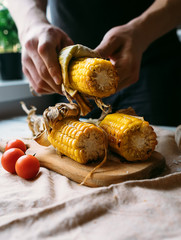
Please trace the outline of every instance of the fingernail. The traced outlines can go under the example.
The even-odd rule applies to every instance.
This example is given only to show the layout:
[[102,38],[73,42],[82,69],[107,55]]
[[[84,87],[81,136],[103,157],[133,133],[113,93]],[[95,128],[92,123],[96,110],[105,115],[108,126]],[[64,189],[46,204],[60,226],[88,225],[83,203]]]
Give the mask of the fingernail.
[[58,85],[62,84],[61,83],[61,77],[55,76],[54,79],[55,83]]

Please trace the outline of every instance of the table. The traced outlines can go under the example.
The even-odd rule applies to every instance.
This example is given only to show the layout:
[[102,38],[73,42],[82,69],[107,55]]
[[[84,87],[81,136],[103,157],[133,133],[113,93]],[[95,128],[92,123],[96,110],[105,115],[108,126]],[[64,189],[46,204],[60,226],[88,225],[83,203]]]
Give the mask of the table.
[[[39,174],[36,179],[29,181],[21,179],[16,175],[9,174],[0,165],[0,239],[6,239],[10,240],[21,239],[51,239],[56,240],[67,239],[92,240],[90,239],[118,240],[122,239],[127,240],[158,239],[180,239],[181,233],[181,159],[181,154],[178,150],[174,140],[174,128],[160,127],[154,127],[158,137],[158,145],[156,149],[165,156],[167,167],[161,175],[152,179],[126,181],[125,183],[113,184],[107,187],[93,188],[78,185],[65,177],[42,167]],[[0,121],[0,138],[25,137],[30,137],[31,133],[28,128],[25,116]]]
[[31,132],[28,127],[28,125],[26,121],[26,117],[24,116],[18,116],[20,117],[15,117],[10,119],[0,120],[0,138],[7,138],[24,137],[30,137],[32,136]]

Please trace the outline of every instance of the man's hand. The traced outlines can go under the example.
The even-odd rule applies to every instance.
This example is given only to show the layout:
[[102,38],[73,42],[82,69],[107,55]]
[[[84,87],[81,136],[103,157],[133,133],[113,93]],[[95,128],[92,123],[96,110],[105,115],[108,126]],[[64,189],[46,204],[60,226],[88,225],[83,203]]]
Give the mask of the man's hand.
[[122,26],[118,26],[113,28],[107,32],[99,46],[94,50],[98,52],[99,52],[101,56],[105,58],[109,58],[110,60],[116,68],[120,79],[119,82],[118,90],[119,90],[130,85],[134,83],[138,80],[143,49],[141,46],[141,42],[139,38],[139,36],[136,32],[135,29],[132,28],[131,24],[127,24]]
[[22,55],[22,62],[23,70],[24,74],[29,78],[30,83],[35,91],[40,94],[57,92],[61,94],[61,88],[60,86],[62,82],[60,66],[58,60],[58,54],[61,49],[66,46],[73,44],[72,40],[60,29],[51,25],[47,23],[43,23],[36,26],[36,25],[29,29],[21,35]]
[[100,53],[102,57],[109,58],[114,65],[117,69],[120,79],[118,90],[130,85],[134,83],[138,80],[141,60],[143,53],[150,44],[157,39],[172,29],[178,26],[181,22],[181,17],[180,13],[181,1],[179,0],[155,0],[151,6],[144,12],[142,14],[125,25],[112,28],[111,30],[107,32],[99,46],[95,50]]

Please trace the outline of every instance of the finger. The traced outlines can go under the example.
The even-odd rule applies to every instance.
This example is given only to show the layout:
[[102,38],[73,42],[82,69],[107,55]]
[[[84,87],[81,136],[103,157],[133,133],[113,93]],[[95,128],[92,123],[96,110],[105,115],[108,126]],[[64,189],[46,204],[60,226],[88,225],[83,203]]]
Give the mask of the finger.
[[102,58],[110,58],[108,57],[112,54],[113,50],[109,41],[107,43],[107,41],[103,39],[101,43],[93,50],[98,53],[99,53]]
[[110,57],[110,59],[116,63],[117,62],[121,60],[122,61],[124,61],[125,56],[124,55],[121,50],[120,48],[119,50],[113,53]]
[[61,48],[60,49],[60,45],[58,50],[60,51],[62,47],[63,48],[67,46],[73,45],[75,43],[68,37],[66,37],[66,38],[62,40],[61,44]]
[[124,78],[126,79],[122,79],[119,83],[118,86],[118,90],[120,90],[127,87],[131,85],[130,79],[128,78]]
[[120,66],[116,68],[117,71],[119,76],[118,89],[119,90],[120,90],[133,84],[137,82],[139,78],[139,73],[136,71],[131,72],[129,68],[122,66]]
[[120,59],[115,62],[114,61],[114,65],[117,71],[119,77],[118,86],[118,90],[120,90],[131,85],[132,83],[132,72],[130,72],[130,70],[128,66],[125,62]]
[[107,58],[108,58],[114,53],[118,51],[121,45],[121,43],[118,37],[115,36],[109,32],[104,36],[104,37],[100,44],[96,47],[95,51],[99,53],[102,57]]
[[129,79],[130,73],[129,67],[127,63],[127,62],[120,58],[116,59],[118,58],[113,59],[111,58],[110,60],[111,62],[115,67],[119,77],[119,83],[123,83],[124,86],[126,84],[124,83],[122,82],[127,80],[124,79]]
[[[36,90],[36,83],[33,79],[29,71],[27,70],[28,69],[24,70],[24,72],[30,83],[30,85],[33,89],[34,90],[35,90],[35,92],[39,94],[49,94],[50,92],[51,91],[47,91],[42,89],[38,92],[36,91],[35,88]],[[32,94],[34,95],[33,92]]]
[[137,82],[138,79],[137,76],[130,76],[126,78],[121,80],[120,82],[119,80],[118,86],[118,90],[120,90],[126,87],[128,87]]
[[45,64],[50,75],[53,79],[54,81],[57,85],[61,85],[62,81],[61,72],[59,63],[58,59],[58,55],[56,51],[56,48],[53,44],[52,46],[52,41],[50,41],[44,38],[40,38],[38,46],[38,52],[40,55],[44,63]]
[[32,52],[28,54],[32,55],[30,56],[38,73],[41,78],[42,79],[51,87],[53,91],[57,93],[62,94],[61,89],[61,87],[56,85],[49,73],[46,66],[45,65],[45,64],[41,58],[37,53],[37,52],[33,50],[34,51],[30,51]]
[[38,73],[34,65],[34,64],[30,58],[27,60],[26,61],[26,65],[25,67],[23,63],[23,71],[25,74],[29,79],[33,87],[37,93],[47,93],[45,92],[51,93],[55,91],[42,79],[41,78]]
[[[43,61],[39,55],[37,51],[37,47],[36,42],[31,41],[29,42],[28,43],[27,48],[26,50],[28,54],[23,54],[26,56],[23,56],[23,61],[26,62],[27,65],[31,63],[31,61],[32,61],[34,65],[33,67],[35,67],[37,72],[38,72],[39,78],[43,79],[52,89],[53,91],[51,92],[55,92],[61,94],[62,94],[61,89],[59,86],[57,86],[51,77]],[[30,58],[32,60],[29,62]]]
[[36,55],[35,50],[37,47],[37,42],[35,41],[28,41],[26,44],[26,48],[22,48],[22,65],[24,74],[27,76],[29,80],[32,84],[34,88],[39,93],[49,92],[53,92],[51,88],[46,84],[42,84],[42,82],[41,78],[38,73],[36,67],[34,66],[39,64],[37,62],[37,64],[32,61],[32,59],[36,59]]

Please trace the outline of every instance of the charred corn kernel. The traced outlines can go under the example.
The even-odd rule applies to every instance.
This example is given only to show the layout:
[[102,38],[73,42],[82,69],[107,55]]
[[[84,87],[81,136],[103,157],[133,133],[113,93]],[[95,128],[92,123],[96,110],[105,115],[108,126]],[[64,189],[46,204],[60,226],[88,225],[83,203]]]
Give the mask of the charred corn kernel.
[[105,154],[105,134],[102,129],[92,124],[78,121],[78,120],[67,118],[59,121],[55,124],[50,132],[49,131],[48,138],[49,142],[55,147],[57,151],[63,154],[80,163],[84,164],[90,161],[94,160],[103,159]]
[[79,92],[87,94],[87,95],[101,98],[110,96],[110,95],[115,93],[118,83],[118,76],[116,71],[114,67],[111,63],[110,61],[99,58],[78,58],[74,60],[71,60],[69,67],[69,79],[70,87],[75,90],[78,90]]
[[108,114],[100,124],[101,127],[105,130],[108,135],[108,143],[111,150],[117,153],[122,156],[129,161],[146,160],[151,154],[154,150],[157,143],[156,135],[153,129],[149,124],[149,123],[141,118],[121,113],[114,113],[112,114]]

